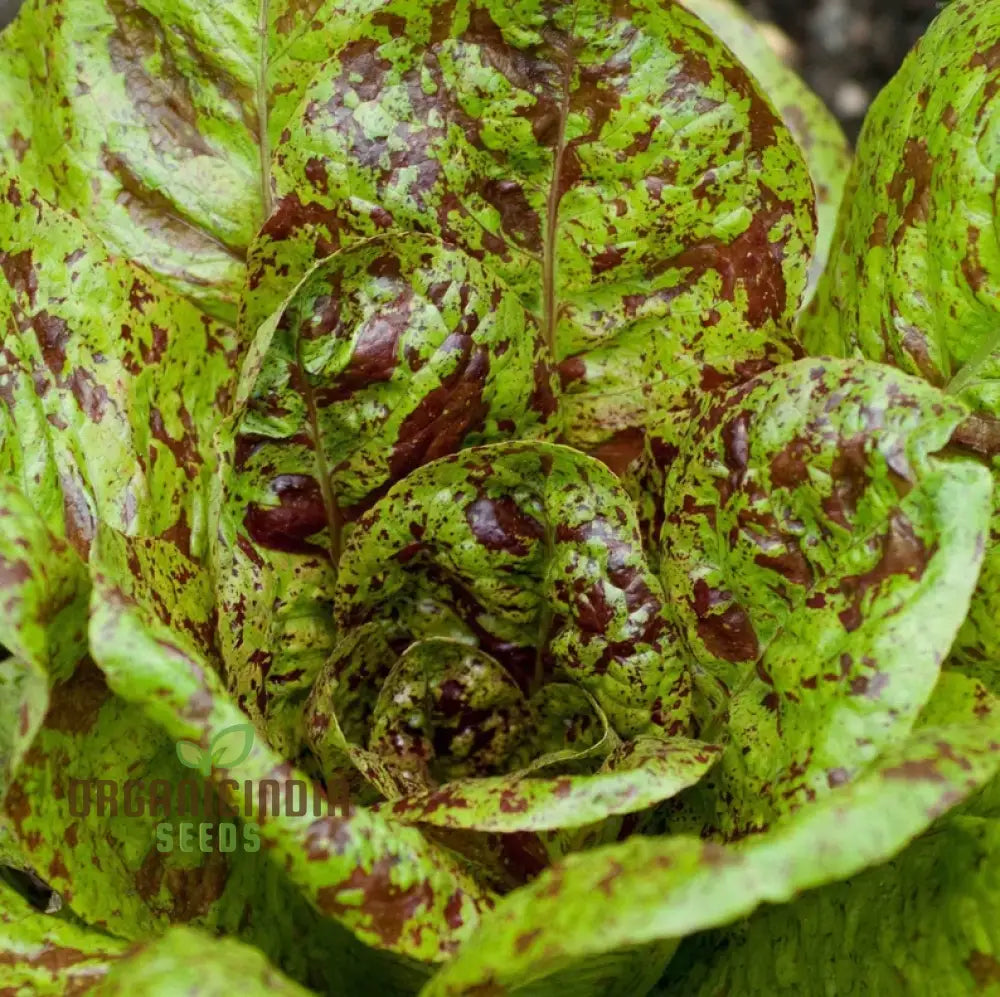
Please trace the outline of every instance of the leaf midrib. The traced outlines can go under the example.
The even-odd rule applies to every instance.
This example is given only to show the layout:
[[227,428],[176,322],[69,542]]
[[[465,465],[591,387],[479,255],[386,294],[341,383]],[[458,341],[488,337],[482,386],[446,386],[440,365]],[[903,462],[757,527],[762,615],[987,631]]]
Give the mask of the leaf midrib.
[[557,233],[562,192],[561,178],[564,157],[566,150],[566,132],[572,94],[573,76],[576,63],[578,46],[575,35],[580,0],[574,0],[571,22],[567,33],[569,48],[563,63],[562,92],[560,98],[558,133],[553,155],[553,171],[547,198],[546,221],[542,259],[543,299],[543,320],[544,338],[552,362],[559,362],[556,347],[556,330],[559,301],[556,284],[557,272]]
[[270,68],[269,51],[268,53],[270,0],[258,0],[257,110],[259,159],[260,165],[261,202],[264,219],[270,218],[273,208],[273,204],[271,191],[269,125],[269,107],[267,81]]

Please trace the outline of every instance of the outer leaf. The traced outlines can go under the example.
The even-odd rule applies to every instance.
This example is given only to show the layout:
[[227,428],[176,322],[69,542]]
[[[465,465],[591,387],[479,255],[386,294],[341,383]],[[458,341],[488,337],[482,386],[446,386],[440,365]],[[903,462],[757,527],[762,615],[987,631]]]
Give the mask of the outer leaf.
[[72,813],[83,797],[73,784],[109,779],[122,788],[129,779],[166,779],[171,785],[192,774],[178,765],[171,745],[129,705],[111,695],[99,672],[91,665],[80,668],[70,680],[54,685],[44,725],[38,730],[9,791],[4,805],[24,857],[81,917],[127,939],[143,938],[177,920],[209,918],[227,904],[223,898],[228,877],[228,857],[218,854],[203,868],[192,867],[192,855],[162,854],[156,850],[155,827],[161,818],[146,812],[129,817],[117,806],[114,814],[91,807],[86,816]]
[[84,565],[68,543],[53,536],[24,496],[4,481],[0,481],[0,653],[0,802],[6,794],[7,789],[41,723],[49,702],[48,692],[51,682],[66,677],[86,651],[86,611],[89,586]]
[[[987,417],[984,440],[974,430],[968,441],[992,454],[998,451],[997,418],[1000,414],[1000,250],[995,223],[1000,206],[1000,115],[995,97],[1000,83],[1000,4],[994,0],[949,3],[872,107],[859,140],[857,159],[840,222],[835,253],[812,310],[802,324],[810,351],[861,355],[895,365],[946,389]],[[956,647],[963,661],[996,661],[1000,653],[1000,513],[993,522],[993,538],[972,610]]]
[[246,247],[271,205],[269,152],[302,94],[313,69],[339,37],[340,20],[348,10],[371,7],[356,0],[313,0],[305,6],[292,0],[242,0],[207,6],[196,1],[123,3],[116,0],[39,0],[27,3],[17,21],[3,33],[0,46],[0,162],[51,201],[81,217],[115,253],[134,260],[218,317],[231,320],[243,281]]
[[174,928],[161,938],[131,952],[114,967],[94,993],[96,997],[130,997],[137,993],[151,997],[228,997],[236,986],[247,997],[305,997],[311,992],[299,986],[272,967],[258,950],[232,939],[221,939],[187,928]]
[[474,641],[499,661],[525,690],[561,676],[575,682],[593,696],[620,735],[683,731],[688,721],[688,676],[674,650],[656,579],[646,567],[630,502],[611,472],[599,462],[557,445],[516,443],[485,447],[426,465],[397,485],[360,520],[344,551],[334,615],[345,629],[375,619],[392,619],[413,636],[451,636]]
[[991,820],[960,818],[946,822],[913,844],[894,861],[847,882],[815,891],[788,905],[764,908],[744,925],[707,934],[683,946],[655,994],[694,997],[731,992],[781,995],[872,994],[905,993],[914,997],[963,997],[972,993],[995,993],[1000,971],[1000,824]]
[[[258,946],[286,971],[318,989],[353,992],[372,977],[373,967],[363,947],[339,925],[311,909],[281,869],[262,851],[186,853],[176,846],[183,814],[173,811],[166,819],[173,832],[175,849],[161,852],[156,828],[165,818],[148,804],[132,815],[121,808],[122,794],[130,780],[141,779],[148,793],[158,780],[171,791],[197,775],[179,764],[173,740],[135,705],[113,695],[94,666],[86,665],[53,687],[44,725],[36,733],[7,795],[0,845],[1,861],[37,870],[83,918],[133,940],[161,932],[172,922],[196,923],[210,930],[234,934]],[[163,560],[150,582],[158,605],[191,640],[210,638],[211,597],[202,575],[192,572],[192,561],[172,546],[172,558]],[[117,810],[100,813],[94,805],[85,817],[71,810],[75,781],[110,780],[117,788]],[[388,994],[413,993],[413,973],[383,967],[378,977]],[[211,841],[217,841],[219,817],[197,820],[211,825]],[[6,827],[13,831],[13,842],[7,842]]]
[[793,140],[749,74],[696,19],[674,2],[590,0],[480,0],[456,5],[447,0],[416,6],[406,0],[387,0],[348,22],[274,149],[275,210],[251,250],[251,281],[242,321],[253,329],[274,309],[315,256],[390,228],[432,232],[465,250],[502,278],[537,318],[560,368],[567,441],[590,448],[612,439],[607,459],[625,458],[650,415],[686,407],[696,391],[734,383],[792,353],[788,329],[804,287],[815,227],[808,174]]
[[232,337],[188,303],[127,262],[112,258],[78,219],[51,207],[18,180],[0,179],[0,322],[5,332],[0,352],[0,471],[22,490],[49,529],[85,555],[98,518],[128,532],[168,533],[184,545],[203,519],[198,481],[211,457],[211,434],[229,399],[233,378]]
[[947,6],[873,105],[860,136],[849,195],[845,201],[834,255],[805,328],[808,344],[813,350],[855,352],[898,365],[992,412],[1000,403],[997,321],[1000,313],[1000,253],[995,236],[1000,148],[996,141],[1000,120],[993,98],[1000,81],[996,52],[1000,41],[1000,4],[993,0],[975,3],[959,0]]
[[663,801],[695,783],[717,760],[719,749],[688,739],[662,740],[648,736],[625,744],[606,760],[599,773],[592,775],[552,777],[526,776],[522,773],[450,783],[423,795],[406,798],[380,808],[381,812],[405,822],[495,832],[537,831],[580,827],[613,815],[633,813]]
[[851,164],[851,150],[837,120],[821,100],[777,54],[759,26],[743,8],[730,0],[681,0],[684,6],[707,24],[751,72],[775,106],[801,149],[811,176],[815,192],[818,228],[809,284],[802,306],[808,302],[825,267],[834,235],[839,206]]
[[802,361],[752,380],[719,403],[704,405],[667,476],[661,567],[668,599],[700,663],[730,690],[729,721],[731,740],[719,768],[723,829],[729,834],[753,829],[852,776],[887,744],[905,736],[934,687],[940,666],[965,615],[987,536],[991,486],[989,472],[972,459],[934,455],[946,444],[965,411],[926,383],[888,368],[862,362]]
[[870,772],[738,846],[723,846],[691,837],[651,838],[637,835],[622,844],[574,855],[502,900],[452,962],[439,971],[422,992],[422,997],[475,993],[477,987],[488,993],[570,991],[577,995],[634,995],[652,984],[648,974],[665,964],[675,941],[694,932],[727,924],[751,912],[763,902],[782,903],[804,890],[835,881],[890,858],[946,810],[992,776],[1000,763],[1000,743],[990,740],[998,728],[978,725],[927,728],[883,758]]
[[112,963],[121,956],[126,947],[126,942],[78,925],[70,920],[41,913],[35,910],[7,884],[0,879],[0,963],[3,967],[3,991],[13,997],[56,997],[87,992],[102,978]]
[[41,726],[48,704],[48,677],[36,666],[12,656],[0,659],[0,803],[2,803],[12,780],[17,772],[34,737]]
[[[5,804],[18,853],[11,856],[0,846],[3,861],[36,870],[83,919],[129,939],[146,939],[179,922],[237,936],[263,950],[274,962],[301,981],[324,992],[357,992],[377,969],[364,950],[342,927],[317,913],[264,851],[183,852],[178,845],[184,814],[173,807],[169,815],[157,814],[148,803],[132,816],[121,808],[123,788],[131,779],[142,779],[147,799],[158,779],[172,793],[196,774],[178,764],[171,740],[132,704],[112,696],[92,666],[53,688],[49,711],[15,779]],[[118,809],[100,814],[94,806],[86,817],[70,811],[73,780],[113,780],[117,787]],[[383,967],[377,977],[387,994],[411,993],[416,985],[411,973],[401,981]],[[207,807],[187,820],[210,824],[212,842],[219,841],[219,818],[206,816]],[[164,823],[171,830],[174,850],[160,851],[158,826]],[[236,841],[244,842],[244,827],[239,826]]]
[[284,748],[298,714],[299,700],[333,647],[327,612],[343,530],[395,482],[422,463],[469,445],[544,433],[555,405],[537,326],[512,293],[473,260],[427,236],[398,236],[367,241],[318,264],[256,338],[241,375],[234,423],[219,444],[231,450],[222,471],[216,513],[221,521],[215,551],[215,569],[221,583],[222,651],[236,691],[263,714]]
[[[365,943],[428,963],[443,958],[472,927],[489,899],[450,855],[428,843],[419,833],[361,809],[346,816],[314,816],[315,807],[326,804],[321,788],[282,759],[261,737],[256,739],[248,758],[227,768],[213,768],[212,777],[224,799],[245,813],[250,806],[263,841],[288,878],[320,913],[338,920]],[[247,720],[226,694],[211,665],[211,647],[204,637],[200,618],[208,579],[193,572],[181,583],[173,569],[179,555],[167,541],[128,538],[105,529],[93,554],[95,584],[90,633],[93,653],[113,689],[163,728],[172,737],[194,739],[206,747],[222,730]],[[303,783],[306,814],[263,813],[254,802],[254,789],[265,779],[275,780],[281,788],[291,779]]]
[[26,497],[5,481],[0,480],[0,583],[4,597],[0,605],[0,644],[40,671],[56,680],[68,676],[84,652],[85,646],[86,609],[89,586],[85,567],[69,544],[51,534]]

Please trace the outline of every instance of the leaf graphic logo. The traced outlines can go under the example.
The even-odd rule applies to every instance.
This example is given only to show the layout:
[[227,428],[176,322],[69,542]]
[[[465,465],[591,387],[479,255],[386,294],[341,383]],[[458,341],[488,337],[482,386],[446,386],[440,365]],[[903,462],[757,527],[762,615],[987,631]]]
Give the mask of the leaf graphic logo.
[[211,756],[210,751],[201,749],[196,743],[185,740],[176,742],[176,750],[179,761],[185,766],[197,770],[205,777],[211,774]]
[[208,748],[204,749],[192,741],[181,740],[176,743],[177,756],[182,765],[197,770],[205,777],[210,776],[213,767],[226,768],[239,764],[247,758],[252,750],[254,735],[253,725],[249,723],[241,723],[224,728],[213,737]]

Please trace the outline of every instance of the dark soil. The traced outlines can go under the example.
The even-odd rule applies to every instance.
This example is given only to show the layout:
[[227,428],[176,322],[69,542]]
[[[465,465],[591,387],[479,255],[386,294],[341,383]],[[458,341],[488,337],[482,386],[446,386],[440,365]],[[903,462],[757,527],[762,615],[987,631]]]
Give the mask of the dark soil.
[[837,115],[852,138],[856,136],[868,105],[896,71],[906,55],[943,5],[939,0],[744,0],[745,5],[757,17],[777,24],[794,42],[798,51],[797,69]]

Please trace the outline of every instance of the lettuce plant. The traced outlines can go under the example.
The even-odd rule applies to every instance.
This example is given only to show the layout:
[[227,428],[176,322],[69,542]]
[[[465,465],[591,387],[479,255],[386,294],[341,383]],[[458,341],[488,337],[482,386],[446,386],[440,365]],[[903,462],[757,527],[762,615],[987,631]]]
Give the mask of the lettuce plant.
[[951,2],[874,106],[853,159],[832,117],[769,48],[752,21],[723,0],[318,0],[206,5],[180,0],[30,0],[0,41],[0,986],[4,993],[577,995],[975,992],[1000,979],[996,876],[1000,715],[997,704],[1000,422],[995,388],[1000,1]]

